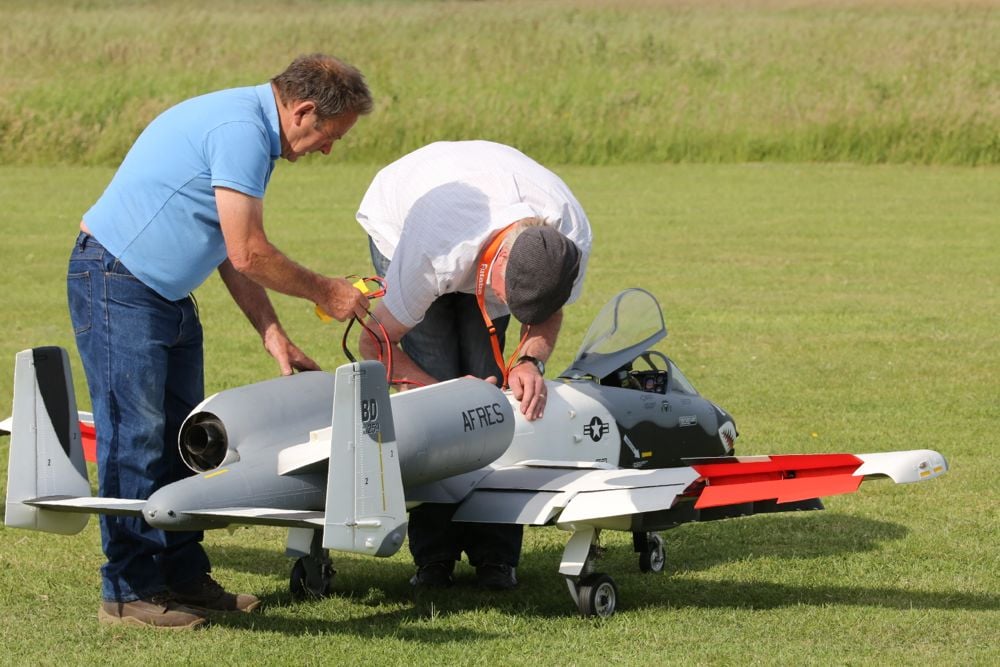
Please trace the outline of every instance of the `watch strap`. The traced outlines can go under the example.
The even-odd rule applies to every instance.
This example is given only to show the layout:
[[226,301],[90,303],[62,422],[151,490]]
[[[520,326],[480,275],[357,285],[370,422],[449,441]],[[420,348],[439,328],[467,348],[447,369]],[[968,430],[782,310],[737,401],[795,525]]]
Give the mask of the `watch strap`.
[[525,362],[533,364],[538,370],[540,375],[544,375],[545,369],[545,365],[543,361],[535,357],[528,355],[524,355],[519,357],[515,363],[515,366]]

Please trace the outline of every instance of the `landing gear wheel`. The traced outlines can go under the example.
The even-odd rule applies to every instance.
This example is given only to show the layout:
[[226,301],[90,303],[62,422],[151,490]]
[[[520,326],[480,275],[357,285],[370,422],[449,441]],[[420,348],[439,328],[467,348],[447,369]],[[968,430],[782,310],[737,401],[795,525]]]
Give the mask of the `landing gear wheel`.
[[329,562],[316,564],[310,562],[310,556],[297,559],[291,571],[289,588],[293,596],[299,599],[310,597],[315,598],[328,597],[332,589],[332,582],[335,572]]
[[645,550],[639,554],[639,568],[641,572],[658,574],[663,572],[665,567],[665,557],[664,540],[658,533],[652,533],[648,536]]
[[329,550],[322,546],[322,531],[315,530],[313,534],[308,555],[298,558],[291,571],[289,588],[293,596],[300,599],[307,597],[320,598],[330,595],[332,588],[332,581],[336,572],[329,557]]
[[618,592],[616,585],[610,576],[600,573],[594,573],[581,579],[577,588],[577,602],[579,610],[584,617],[591,617],[595,616],[605,618],[612,616],[615,612]]

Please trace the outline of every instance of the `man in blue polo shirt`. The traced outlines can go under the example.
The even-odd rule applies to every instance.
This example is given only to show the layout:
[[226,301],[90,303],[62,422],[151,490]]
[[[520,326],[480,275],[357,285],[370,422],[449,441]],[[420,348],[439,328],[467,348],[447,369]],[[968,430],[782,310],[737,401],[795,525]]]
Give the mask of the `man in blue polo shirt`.
[[[361,72],[333,57],[316,54],[298,58],[282,73],[263,85],[225,90],[187,100],[163,112],[138,137],[102,196],[85,215],[69,263],[67,281],[70,313],[89,388],[97,434],[99,495],[143,500],[160,487],[191,474],[181,462],[176,443],[181,422],[204,397],[202,330],[192,293],[215,269],[284,374],[319,367],[286,336],[267,294],[267,288],[309,300],[340,320],[367,312],[367,300],[348,280],[320,275],[292,261],[268,241],[263,228],[263,196],[278,156],[292,162],[315,150],[326,154],[373,105]],[[210,563],[201,544],[202,532],[166,532],[152,529],[140,518],[103,516],[101,544],[108,561],[102,568],[101,622],[177,628],[201,625],[207,611],[251,611],[260,604],[253,595],[227,593],[210,575]]]

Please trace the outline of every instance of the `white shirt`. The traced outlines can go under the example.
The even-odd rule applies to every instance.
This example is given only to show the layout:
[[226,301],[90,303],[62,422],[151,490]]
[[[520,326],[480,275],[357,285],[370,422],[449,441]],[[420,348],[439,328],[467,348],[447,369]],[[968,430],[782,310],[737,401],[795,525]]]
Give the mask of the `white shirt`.
[[[355,216],[381,253],[391,261],[386,274],[387,291],[382,303],[401,324],[411,328],[420,322],[436,297],[455,292],[474,293],[478,256],[494,234],[513,222],[528,217],[541,217],[575,243],[581,252],[580,268],[568,304],[576,300],[581,291],[592,238],[588,218],[567,185],[555,174],[514,148],[486,141],[434,142],[409,154],[382,169],[373,180]],[[494,318],[510,312],[490,289],[486,292],[487,311]]]

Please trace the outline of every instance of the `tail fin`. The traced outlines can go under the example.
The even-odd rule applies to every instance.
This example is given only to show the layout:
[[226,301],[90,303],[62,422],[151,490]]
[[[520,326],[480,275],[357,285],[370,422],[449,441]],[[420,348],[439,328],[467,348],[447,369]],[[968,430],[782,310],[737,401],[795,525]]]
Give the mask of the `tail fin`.
[[384,366],[375,360],[343,365],[336,371],[323,546],[332,549],[385,557],[393,555],[400,547],[405,536],[406,512],[391,406]]
[[85,514],[71,514],[32,507],[24,502],[42,497],[90,496],[90,489],[84,457],[74,390],[67,352],[61,347],[39,347],[20,352],[16,355],[13,408],[8,468],[5,526],[66,534],[75,534],[85,527],[89,517]]

